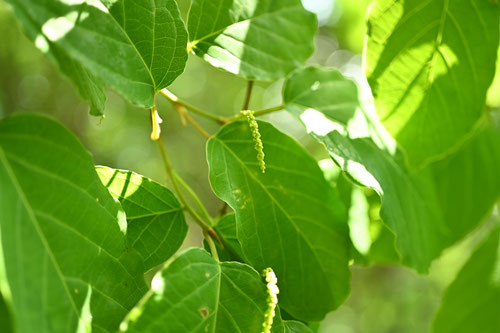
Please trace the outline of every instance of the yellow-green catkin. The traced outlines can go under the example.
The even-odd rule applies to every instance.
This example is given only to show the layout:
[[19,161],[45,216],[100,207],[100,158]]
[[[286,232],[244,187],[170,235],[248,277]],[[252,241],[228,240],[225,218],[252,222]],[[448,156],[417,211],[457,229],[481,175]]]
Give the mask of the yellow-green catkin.
[[240,113],[247,118],[252,134],[255,145],[255,149],[257,152],[257,157],[260,169],[262,173],[265,173],[266,166],[264,158],[265,154],[264,153],[264,149],[263,144],[256,119],[253,111],[249,110],[244,110]]
[[267,283],[267,294],[268,292],[267,303],[268,307],[265,313],[265,319],[263,323],[263,328],[262,333],[270,333],[275,315],[275,310],[278,303],[278,297],[279,289],[277,285],[277,278],[274,272],[271,268],[266,268],[262,274],[264,276]]
[[156,141],[160,139],[161,131],[161,129],[160,125],[162,122],[162,120],[159,115],[157,110],[156,105],[151,108],[151,117],[152,129],[151,136],[150,136],[153,141]]

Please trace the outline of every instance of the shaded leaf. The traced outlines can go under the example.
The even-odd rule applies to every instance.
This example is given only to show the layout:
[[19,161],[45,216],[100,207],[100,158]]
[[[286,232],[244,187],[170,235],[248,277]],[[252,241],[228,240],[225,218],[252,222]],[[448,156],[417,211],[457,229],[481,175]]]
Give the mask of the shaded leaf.
[[121,320],[146,291],[142,264],[136,254],[126,251],[124,213],[101,183],[95,171],[91,156],[73,135],[58,123],[46,117],[33,115],[20,115],[0,120],[0,217],[1,239],[6,281],[2,286],[2,293],[11,295],[14,325],[18,332],[71,332],[87,330],[92,326],[96,332],[111,332],[117,329]]
[[283,321],[284,327],[284,333],[312,333],[311,329],[308,327],[303,323],[298,321],[288,320],[287,321]]
[[277,1],[263,0],[193,0],[189,14],[188,25],[190,47],[195,53],[214,66],[249,79],[274,80],[284,77],[290,72],[304,64],[307,59],[311,56],[314,49],[313,39],[316,31],[316,20],[314,15],[303,8],[300,0],[283,0]]
[[12,333],[13,331],[11,316],[10,312],[4,297],[0,293],[0,331],[4,333]]
[[127,218],[127,243],[139,253],[144,263],[145,269],[150,269],[168,260],[180,247],[186,236],[188,228],[183,215],[183,208],[170,190],[147,178],[130,171],[112,169],[105,167],[97,167],[96,169],[102,182],[108,189],[113,197],[119,200]]
[[207,144],[207,153],[210,170],[210,180],[215,193],[235,210],[237,235],[245,257],[258,271],[270,266],[276,273],[280,290],[280,306],[296,318],[303,320],[320,320],[328,312],[339,306],[345,299],[349,290],[348,249],[348,234],[344,207],[336,192],[329,186],[316,162],[296,141],[280,132],[268,123],[258,122],[265,150],[266,172],[262,175],[255,154],[251,131],[246,122],[234,122],[223,127]]
[[[205,250],[198,248],[191,248],[179,256],[162,271],[157,274],[153,280],[151,296],[141,305],[133,311],[125,327],[125,332],[167,332],[261,332],[264,319],[264,314],[267,308],[267,292],[265,284],[257,272],[247,265],[234,262],[227,262],[217,263]],[[282,325],[278,317],[277,326]]]
[[[105,84],[111,86],[133,103],[145,107],[152,107],[155,93],[170,84],[183,71],[187,57],[186,47],[187,41],[187,33],[174,0],[159,0],[151,1],[139,0],[131,1],[119,0],[107,1],[85,0],[68,1],[64,0],[7,0],[13,6],[19,19],[31,37],[44,53],[49,53],[65,74],[71,76],[73,82],[77,81],[80,92],[95,103],[101,100],[97,97],[102,95],[102,86],[91,76],[94,75]],[[88,76],[82,83],[78,81]]]
[[499,33],[499,10],[497,1],[441,0],[406,0],[402,1],[378,0],[373,4],[369,17],[366,50],[366,73],[374,95],[377,112],[385,126],[404,148],[412,165],[421,165],[446,153],[453,148],[457,148],[470,133],[483,113],[487,89],[492,81],[495,70]]
[[497,313],[500,308],[500,233],[498,227],[491,234],[478,248],[469,259],[445,293],[441,307],[438,312],[433,325],[433,331],[437,333],[453,332],[454,333],[479,332],[492,333],[497,332],[500,325],[500,318]]
[[[323,143],[336,163],[358,183],[374,189],[382,198],[381,218],[396,235],[397,250],[401,254],[403,263],[422,272],[427,270],[431,261],[439,255],[443,249],[451,245],[479,224],[491,208],[500,193],[500,174],[496,171],[500,162],[500,131],[488,126],[478,130],[474,137],[462,146],[458,152],[444,160],[433,164],[417,172],[410,171],[406,166],[404,156],[397,150],[392,150],[391,143],[377,121],[364,106],[358,105],[351,119],[344,125],[339,123],[335,116],[317,111],[315,102],[311,101],[305,106],[309,108],[302,112],[285,104],[285,108],[302,121],[313,137]],[[308,75],[299,76],[296,72],[285,84],[284,95],[291,90],[286,87],[299,77],[301,80],[293,85],[301,85],[306,92],[314,86],[315,72],[330,72],[331,84],[326,84],[329,80],[320,81],[319,86],[325,85],[330,94],[336,94],[339,86],[355,88],[349,80],[333,74],[334,70],[317,68]],[[353,105],[356,93],[343,95],[349,105]]]
[[71,58],[65,49],[56,43],[50,41],[41,34],[40,27],[30,19],[30,15],[23,6],[19,6],[13,5],[14,12],[18,18],[22,23],[25,33],[35,44],[59,69],[76,87],[80,95],[90,106],[90,114],[97,116],[103,115],[105,106],[106,96],[102,83],[88,71],[79,63]]
[[[218,256],[221,261],[235,261],[247,263],[247,262],[244,258],[243,252],[240,244],[237,238],[236,229],[236,221],[235,214],[231,213],[224,216],[218,221],[214,227],[214,229],[218,237],[216,237],[215,242],[217,249]],[[210,251],[208,243],[204,239],[204,248],[208,251]]]

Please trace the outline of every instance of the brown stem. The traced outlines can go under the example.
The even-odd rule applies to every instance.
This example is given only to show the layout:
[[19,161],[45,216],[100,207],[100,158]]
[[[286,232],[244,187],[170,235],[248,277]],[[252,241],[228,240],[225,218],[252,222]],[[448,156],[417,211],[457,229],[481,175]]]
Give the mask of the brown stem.
[[243,105],[242,110],[248,110],[253,89],[254,81],[252,80],[248,80],[247,88],[246,93],[245,99]]

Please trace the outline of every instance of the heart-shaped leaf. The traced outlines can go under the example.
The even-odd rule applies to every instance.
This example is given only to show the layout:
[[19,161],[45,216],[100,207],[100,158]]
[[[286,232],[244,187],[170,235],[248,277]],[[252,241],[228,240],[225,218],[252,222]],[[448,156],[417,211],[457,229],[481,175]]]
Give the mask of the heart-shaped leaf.
[[483,113],[487,90],[494,76],[499,36],[499,9],[497,1],[441,0],[406,0],[402,1],[378,0],[373,2],[368,21],[368,30],[365,53],[367,77],[374,95],[377,112],[385,126],[405,150],[412,165],[421,165],[446,153],[453,148],[457,148],[470,134]]
[[284,77],[290,72],[303,64],[311,55],[314,49],[313,40],[316,30],[316,21],[315,16],[304,9],[300,0],[282,0],[278,1],[268,0],[193,0],[189,14],[188,25],[190,48],[199,56],[214,66],[249,79],[274,80]]
[[263,175],[260,170],[249,125],[245,122],[234,122],[223,127],[207,144],[207,153],[210,170],[210,180],[215,193],[230,205],[236,215],[237,236],[245,257],[258,271],[270,266],[276,273],[280,290],[280,306],[296,318],[303,320],[320,320],[328,312],[339,306],[347,297],[350,274],[348,268],[348,234],[344,207],[338,196],[326,181],[316,161],[294,140],[264,121],[258,123],[264,147],[266,170]]
[[[406,167],[404,156],[398,151],[393,149],[392,142],[375,116],[357,102],[356,86],[333,69],[315,67],[294,73],[285,83],[284,92],[285,108],[302,121],[313,137],[324,144],[334,161],[358,183],[374,189],[382,198],[381,218],[396,235],[397,247],[402,257],[403,263],[420,271],[427,271],[431,261],[439,255],[442,250],[461,238],[480,223],[500,194],[500,174],[495,171],[500,163],[500,132],[490,126],[482,129],[455,154],[420,171],[414,173]],[[351,119],[344,119],[345,112],[323,112],[325,104],[330,105],[328,110],[335,110],[335,102],[340,104],[339,110],[344,110],[343,104],[353,107]],[[304,95],[326,96],[322,99],[304,99],[300,108],[293,102]],[[352,93],[345,93],[349,89],[353,89]]]
[[1,284],[2,293],[10,296],[16,332],[62,333],[93,330],[99,332],[114,332],[123,318],[146,291],[142,263],[135,253],[127,251],[125,238],[126,224],[123,211],[101,183],[89,154],[72,134],[58,123],[46,117],[31,115],[20,115],[0,120],[0,217],[2,256],[7,282]]
[[180,247],[186,236],[188,228],[183,215],[183,208],[170,190],[147,178],[130,171],[112,169],[105,167],[97,167],[98,174],[102,182],[114,197],[120,201],[127,218],[127,241],[141,256],[146,269],[150,269],[168,260]]
[[[257,272],[248,265],[234,262],[227,262],[217,263],[205,250],[198,248],[191,248],[178,257],[153,279],[152,292],[131,314],[123,329],[128,333],[136,333],[163,332],[167,333],[188,332],[261,332],[268,307],[267,299],[268,295],[265,284]],[[273,326],[273,332],[283,332],[283,327],[279,316]]]
[[28,34],[39,48],[58,64],[64,73],[72,78],[85,98],[102,111],[102,85],[93,76],[115,89],[130,101],[140,106],[147,107],[153,106],[155,93],[170,84],[176,77],[182,73],[187,59],[187,33],[175,0],[154,1],[140,0],[135,1],[117,0],[76,0],[72,1],[60,0],[8,0]]

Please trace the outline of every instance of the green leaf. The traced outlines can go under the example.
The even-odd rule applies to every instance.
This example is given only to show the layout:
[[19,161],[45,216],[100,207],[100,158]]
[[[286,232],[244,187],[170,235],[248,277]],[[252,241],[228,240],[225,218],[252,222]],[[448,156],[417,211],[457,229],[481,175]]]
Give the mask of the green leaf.
[[[19,19],[35,43],[44,52],[49,53],[65,74],[71,76],[73,81],[77,81],[81,92],[86,90],[85,98],[92,98],[92,101],[100,100],[93,94],[102,95],[102,88],[88,72],[116,90],[133,103],[145,107],[151,107],[154,103],[153,99],[156,92],[172,83],[175,78],[183,72],[187,56],[186,48],[187,40],[187,33],[175,0],[136,1],[114,0],[99,1],[95,0],[77,0],[73,1],[59,0],[46,1],[24,0],[7,0],[13,6]],[[87,74],[87,79],[79,82]]]
[[298,321],[288,320],[287,321],[283,321],[284,327],[284,333],[312,333],[311,329],[308,327],[303,323]]
[[385,126],[407,152],[411,165],[421,165],[446,153],[451,149],[456,149],[468,136],[483,113],[487,89],[492,81],[495,69],[499,35],[499,11],[497,1],[441,0],[406,0],[402,1],[378,0],[373,4],[368,21],[368,32],[366,48],[366,73],[375,98],[377,112]]
[[316,139],[324,144],[334,160],[347,172],[360,183],[377,191],[382,199],[381,218],[397,234],[397,246],[403,258],[403,263],[422,271],[426,270],[431,260],[439,255],[443,243],[447,243],[448,231],[441,217],[433,183],[428,175],[421,174],[410,175],[404,165],[403,161],[378,148],[370,139],[364,138],[350,139],[335,131],[323,136],[313,135]]
[[140,255],[144,263],[145,269],[150,269],[168,260],[180,247],[186,236],[188,228],[184,218],[182,207],[170,190],[147,178],[130,171],[112,169],[105,167],[96,167],[98,174],[102,182],[108,189],[113,197],[119,200],[127,217],[127,241]]
[[493,333],[497,332],[500,325],[500,318],[498,314],[500,306],[500,231],[497,227],[491,234],[478,248],[472,255],[445,293],[441,307],[438,312],[433,325],[433,331],[437,333],[451,332],[456,333],[476,332]]
[[313,109],[320,112],[329,118],[346,125],[354,115],[356,110],[359,106],[357,89],[355,83],[349,80],[345,80],[340,72],[332,69],[326,69],[316,66],[312,66],[298,70],[292,74],[283,90],[283,97],[286,110],[294,114],[304,114],[304,118],[308,116],[308,110]]
[[348,294],[350,274],[348,268],[348,235],[345,210],[338,196],[326,181],[316,162],[296,141],[280,132],[268,123],[258,122],[265,152],[266,172],[262,175],[256,157],[252,135],[247,122],[234,122],[223,127],[207,144],[207,153],[210,170],[210,181],[215,193],[235,210],[237,235],[245,257],[258,271],[270,266],[276,273],[280,290],[280,306],[296,318],[303,320],[319,320],[342,303]]
[[5,299],[1,293],[0,296],[0,329],[2,333],[11,333],[13,332],[11,316],[7,303]]
[[488,107],[500,107],[500,48],[498,49],[497,58],[496,69],[494,77],[492,82],[488,90],[487,97],[487,102],[486,102]]
[[486,129],[479,133],[458,152],[447,159],[431,166],[417,173],[412,173],[407,170],[401,160],[381,150],[370,140],[365,138],[355,139],[348,139],[337,132],[333,132],[324,137],[314,136],[324,143],[336,162],[359,181],[376,190],[381,196],[383,203],[380,216],[397,235],[397,247],[403,258],[403,263],[422,271],[426,271],[431,261],[438,256],[442,250],[461,238],[479,224],[487,214],[500,194],[500,176],[496,171],[500,162],[500,133],[494,129]]
[[71,133],[58,123],[46,117],[34,115],[19,115],[0,120],[0,215],[2,264],[0,268],[5,269],[6,283],[1,285],[2,293],[10,296],[14,322],[17,332],[44,332],[48,333],[86,331],[92,326],[96,332],[111,332],[116,330],[121,320],[146,291],[142,264],[137,255],[126,250],[124,213],[101,183],[95,171],[91,156]]
[[397,264],[401,261],[400,256],[395,247],[396,239],[394,234],[386,225],[381,222],[379,222],[377,234],[370,247],[370,250],[366,258],[370,264],[374,264],[391,265]]
[[103,84],[80,64],[71,58],[65,49],[56,43],[49,41],[41,34],[39,26],[31,20],[28,13],[20,6],[13,6],[14,11],[19,20],[23,23],[23,27],[26,34],[35,44],[59,69],[76,87],[80,95],[90,106],[90,114],[97,116],[103,116],[105,107],[106,97]]
[[[398,150],[393,150],[390,140],[386,136],[376,118],[371,115],[369,110],[359,105],[346,125],[338,123],[337,117],[328,113],[321,113],[313,99],[303,112],[296,108],[285,105],[286,109],[303,122],[313,137],[324,144],[334,161],[358,183],[374,189],[382,199],[381,218],[396,235],[397,249],[401,255],[404,264],[423,272],[427,270],[431,261],[439,255],[443,249],[454,243],[479,224],[486,215],[500,194],[500,174],[496,171],[500,162],[500,132],[490,127],[479,129],[472,139],[465,143],[458,152],[444,160],[429,166],[417,172],[410,171],[406,166],[404,156]],[[334,94],[346,87],[356,88],[348,80],[338,75],[334,75],[334,70],[315,68],[307,76],[294,73],[285,84],[284,95],[293,90],[286,87],[291,84],[304,87],[304,94],[314,87],[319,90],[326,86],[324,95]],[[331,73],[330,77],[315,84],[315,73],[325,71]],[[357,93],[345,94],[345,103],[352,104]],[[299,89],[293,89],[297,95]],[[285,101],[292,99],[285,97]]]
[[[264,319],[264,314],[268,308],[266,287],[262,279],[256,271],[247,265],[234,262],[227,262],[217,263],[205,250],[198,248],[191,248],[177,258],[153,279],[152,292],[142,305],[132,311],[124,330],[129,333],[136,332],[144,333],[157,332],[261,332]],[[281,325],[279,318],[276,324]]]
[[[220,239],[216,239],[215,243],[217,248],[217,252],[219,257],[221,261],[232,261],[247,262],[244,258],[243,252],[240,244],[237,238],[236,224],[236,220],[235,215],[231,213],[224,216],[220,219],[214,227],[215,230]],[[206,244],[205,249],[209,250],[208,244]],[[204,240],[204,244],[206,243]]]
[[395,150],[395,143],[378,119],[377,115],[369,109],[370,105],[361,105],[358,95],[357,85],[352,81],[346,78],[336,69],[317,66],[311,66],[296,71],[288,77],[283,88],[283,94],[284,108],[306,126],[309,132],[313,132],[319,135],[324,135],[334,130],[353,138],[360,137],[370,137],[380,148],[391,152]]
[[314,14],[306,11],[303,7],[300,0],[282,0],[278,1],[266,0],[193,0],[189,14],[188,25],[190,48],[199,56],[214,66],[249,79],[274,80],[284,77],[293,70],[303,65],[312,54],[314,49],[313,39],[316,31],[317,24]]

